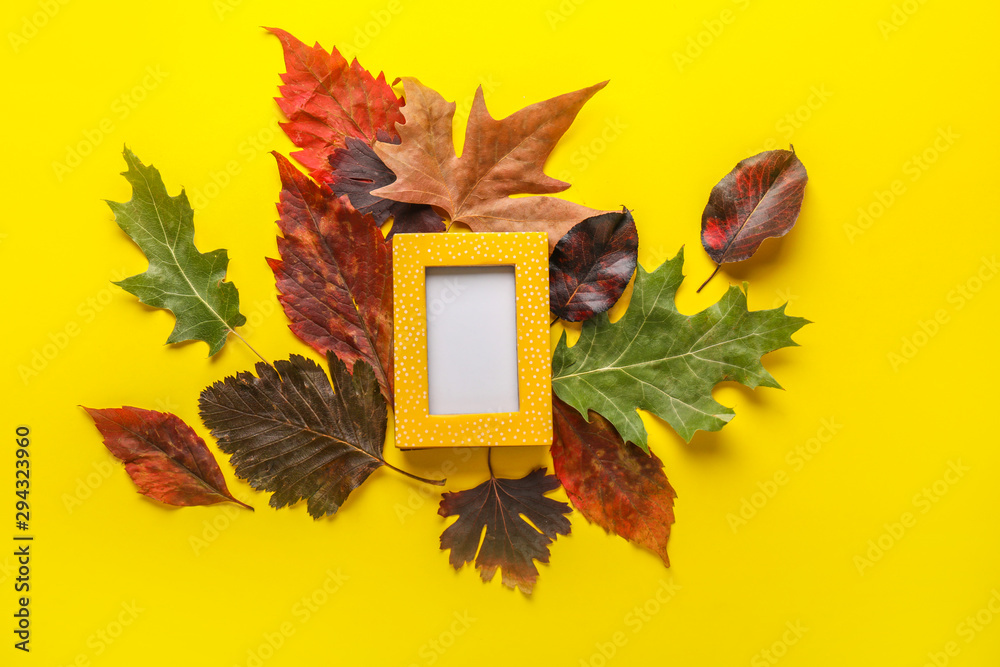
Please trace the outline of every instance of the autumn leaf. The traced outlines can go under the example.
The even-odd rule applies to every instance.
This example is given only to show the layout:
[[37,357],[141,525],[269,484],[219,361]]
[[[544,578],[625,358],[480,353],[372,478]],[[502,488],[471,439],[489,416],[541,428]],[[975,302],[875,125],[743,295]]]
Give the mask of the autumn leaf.
[[347,137],[356,137],[373,144],[379,129],[397,137],[395,123],[404,121],[399,109],[402,102],[394,95],[381,72],[376,79],[354,59],[349,65],[335,47],[328,54],[318,43],[310,48],[287,32],[276,28],[267,28],[281,40],[287,72],[281,75],[284,85],[280,86],[281,97],[275,99],[289,121],[280,125],[291,141],[303,150],[292,153],[293,157],[310,170],[316,181],[329,180],[329,158],[336,149],[344,146]]
[[247,321],[239,311],[239,296],[235,285],[224,280],[229,260],[225,249],[200,254],[194,244],[193,211],[183,190],[178,196],[169,197],[159,172],[154,167],[145,165],[126,147],[123,154],[129,169],[123,174],[134,190],[131,200],[123,203],[107,201],[119,226],[141,249],[149,261],[149,267],[145,272],[114,283],[140,299],[143,304],[172,311],[176,318],[176,324],[166,342],[175,343],[190,340],[202,340],[209,344],[212,356],[224,346],[228,334]]
[[807,175],[804,166],[792,150],[774,150],[761,153],[743,160],[712,189],[708,203],[703,211],[701,234],[703,246],[718,267],[697,291],[703,288],[724,263],[736,262],[750,258],[766,238],[783,236],[793,227],[800,212]]
[[274,273],[281,303],[290,321],[290,328],[301,339],[322,354],[331,351],[352,368],[360,358],[373,368],[384,397],[392,405],[393,358],[391,250],[373,221],[310,180],[281,155],[274,152],[282,182],[278,224],[283,236],[277,240],[280,260],[268,259]]
[[[396,233],[435,232],[445,231],[443,220],[430,206],[393,201],[370,194],[373,190],[392,183],[396,178],[367,143],[350,136],[346,141],[346,148],[338,148],[330,158],[331,171],[329,185],[336,196],[347,196],[353,207],[363,214],[372,216],[376,224],[381,225],[392,216],[393,224],[386,238],[390,238]],[[392,143],[392,139],[386,133],[379,131],[379,140]]]
[[[498,567],[502,569],[502,581],[505,586],[530,594],[538,575],[534,560],[545,563],[549,561],[548,545],[560,535],[568,535],[571,529],[570,522],[564,515],[571,512],[569,505],[544,496],[560,486],[556,477],[545,474],[545,468],[537,468],[522,479],[495,478],[491,467],[489,480],[471,489],[443,494],[438,513],[443,517],[458,516],[457,520],[442,533],[440,543],[443,550],[450,550],[449,562],[457,570],[474,560],[484,582],[491,581]],[[485,537],[479,545],[485,528]]]
[[441,95],[412,78],[403,79],[406,103],[402,110],[406,124],[397,125],[402,144],[376,142],[373,149],[398,179],[393,183],[373,191],[374,195],[398,201],[430,205],[444,212],[452,222],[460,222],[479,232],[544,231],[549,234],[550,248],[575,224],[600,212],[565,200],[549,197],[511,197],[516,194],[550,194],[566,190],[570,185],[543,174],[543,165],[559,139],[567,130],[586,101],[605,86],[606,82],[531,105],[501,120],[492,119],[486,108],[481,86],[477,89],[471,108],[461,157],[456,156],[452,133],[455,103],[447,103]]
[[633,217],[625,208],[620,212],[611,212],[589,218],[577,224],[557,243],[549,261],[550,309],[555,316],[568,321],[582,321],[611,308],[623,293],[635,269],[637,262],[638,237]]
[[249,509],[254,509],[233,497],[229,491],[217,462],[202,438],[176,415],[127,406],[120,408],[96,409],[84,408],[90,415],[104,438],[104,444],[114,456],[124,462],[126,471],[142,494],[164,503],[177,506],[209,505],[227,501],[231,501]]
[[763,354],[784,347],[797,345],[790,336],[809,321],[785,315],[783,306],[772,310],[748,311],[746,292],[731,286],[718,303],[690,317],[677,311],[674,295],[682,282],[683,250],[650,273],[639,265],[628,310],[614,325],[605,312],[584,323],[577,344],[568,348],[564,331],[554,353],[552,380],[554,393],[584,416],[592,409],[612,423],[622,438],[648,452],[646,431],[636,409],[645,409],[666,421],[688,442],[697,430],[717,431],[732,419],[735,411],[716,402],[710,394],[716,383],[733,380],[752,388],[759,386],[781,388],[759,361]]
[[646,454],[633,444],[624,442],[609,422],[592,410],[587,421],[578,412],[554,395],[553,400],[554,440],[551,450],[555,473],[574,506],[588,519],[606,530],[653,551],[669,566],[667,544],[674,519],[674,501],[676,495],[663,471],[661,462],[653,453]]
[[443,484],[443,481],[424,480],[389,465],[383,455],[387,415],[386,405],[371,367],[363,361],[356,361],[352,372],[332,352],[328,356],[332,382],[315,362],[298,355],[270,364],[256,363],[256,376],[245,371],[203,389],[199,403],[202,420],[217,439],[220,449],[232,455],[230,460],[238,476],[249,481],[254,488],[273,492],[270,502],[271,507],[282,508],[306,498],[309,515],[318,518],[335,513],[353,491],[381,466],[385,465],[405,475],[433,484]]

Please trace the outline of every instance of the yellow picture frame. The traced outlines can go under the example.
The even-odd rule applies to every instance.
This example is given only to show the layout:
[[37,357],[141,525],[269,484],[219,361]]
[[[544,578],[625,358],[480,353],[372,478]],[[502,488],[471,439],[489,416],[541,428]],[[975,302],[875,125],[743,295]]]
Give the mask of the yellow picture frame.
[[[418,449],[439,447],[551,445],[552,441],[551,373],[548,265],[548,236],[542,232],[507,232],[503,233],[438,233],[393,235],[395,445],[401,449]],[[485,267],[513,265],[515,278],[518,411],[480,414],[429,414],[428,394],[426,271],[432,267]]]

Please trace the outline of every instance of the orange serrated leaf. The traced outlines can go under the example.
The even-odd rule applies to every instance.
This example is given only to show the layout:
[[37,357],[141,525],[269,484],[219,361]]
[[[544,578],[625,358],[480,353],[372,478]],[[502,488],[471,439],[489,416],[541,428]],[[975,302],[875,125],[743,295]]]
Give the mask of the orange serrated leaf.
[[275,99],[289,121],[280,125],[295,145],[303,149],[291,155],[310,170],[313,177],[320,181],[328,180],[330,171],[329,158],[337,148],[344,147],[347,136],[361,138],[370,144],[374,142],[378,131],[383,130],[396,137],[394,123],[404,121],[400,111],[401,100],[397,98],[381,73],[375,78],[354,59],[350,64],[334,47],[328,54],[318,43],[311,48],[287,32],[276,28],[267,29],[281,40],[287,72],[282,75],[281,97]]

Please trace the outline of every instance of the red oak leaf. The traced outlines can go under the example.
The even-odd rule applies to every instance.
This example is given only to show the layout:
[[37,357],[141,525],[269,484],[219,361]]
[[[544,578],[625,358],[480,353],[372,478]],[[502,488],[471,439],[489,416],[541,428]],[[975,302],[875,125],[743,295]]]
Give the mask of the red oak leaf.
[[550,285],[550,309],[555,316],[568,321],[583,321],[611,308],[621,296],[635,270],[637,260],[638,238],[634,221],[630,212],[625,208],[620,212],[607,213],[589,218],[574,226],[557,244],[550,257],[549,265]]
[[718,266],[698,291],[702,289],[724,263],[741,261],[750,258],[766,238],[783,236],[793,227],[800,211],[807,174],[804,166],[792,150],[775,150],[761,153],[743,160],[713,188],[702,216],[701,238],[705,249]]
[[374,191],[375,195],[399,201],[430,205],[446,213],[450,221],[464,223],[476,232],[545,231],[549,234],[550,248],[575,224],[600,212],[572,202],[548,196],[513,197],[518,194],[542,195],[564,191],[570,185],[547,176],[543,169],[549,155],[587,101],[605,86],[605,82],[531,105],[499,120],[493,118],[486,108],[482,87],[477,88],[471,107],[461,156],[456,155],[453,139],[453,121],[456,105],[445,101],[441,95],[412,78],[405,78],[404,83],[406,103],[402,110],[407,124],[396,125],[402,140],[400,144],[377,142],[373,149],[398,179]]
[[[483,581],[491,581],[497,569],[502,568],[502,583],[530,595],[538,575],[533,559],[547,564],[549,558],[549,544],[560,535],[568,535],[572,529],[565,515],[572,511],[568,504],[548,498],[544,494],[559,488],[559,482],[554,476],[546,475],[544,467],[536,469],[521,479],[495,478],[491,467],[489,480],[471,489],[443,494],[438,513],[445,518],[456,514],[459,518],[441,534],[441,549],[451,549],[449,561],[456,570],[474,560]],[[485,537],[480,548],[480,540],[485,527]]]
[[[370,191],[395,182],[395,176],[375,153],[369,144],[350,136],[346,141],[346,148],[338,148],[330,158],[331,171],[329,185],[336,196],[348,196],[352,206],[362,213],[372,217],[379,226],[392,216],[393,220],[387,239],[397,233],[438,232],[446,231],[443,219],[429,205],[398,202],[373,195]],[[379,140],[398,144],[398,138],[393,141],[386,133],[379,131]]]
[[172,414],[126,406],[121,408],[96,409],[84,408],[90,415],[104,438],[104,444],[113,455],[124,462],[126,471],[142,494],[164,503],[179,506],[210,505],[229,500],[252,510],[250,506],[236,499],[230,494],[219,466],[202,438],[178,417]]
[[281,155],[274,152],[282,184],[278,224],[283,236],[277,240],[281,260],[267,260],[275,275],[280,301],[290,321],[290,328],[299,338],[321,353],[331,351],[351,369],[359,358],[372,367],[384,398],[392,405],[393,356],[391,250],[373,221],[310,180]]
[[281,97],[275,99],[289,121],[280,125],[292,142],[303,150],[292,153],[293,157],[310,170],[313,177],[320,181],[327,180],[329,173],[329,157],[337,148],[343,147],[346,137],[357,137],[370,144],[374,142],[378,131],[382,130],[396,138],[395,124],[404,122],[400,110],[401,100],[395,96],[381,72],[376,79],[355,60],[349,64],[334,47],[328,54],[318,43],[311,48],[283,30],[268,27],[282,42],[286,71],[281,77],[284,85],[280,86]]
[[631,443],[625,444],[612,425],[594,411],[589,411],[590,423],[577,411],[553,394],[554,440],[551,450],[556,475],[566,490],[573,505],[589,520],[604,528],[654,552],[669,566],[667,544],[674,519],[673,505],[676,495],[663,472],[660,460],[653,453],[647,454]]

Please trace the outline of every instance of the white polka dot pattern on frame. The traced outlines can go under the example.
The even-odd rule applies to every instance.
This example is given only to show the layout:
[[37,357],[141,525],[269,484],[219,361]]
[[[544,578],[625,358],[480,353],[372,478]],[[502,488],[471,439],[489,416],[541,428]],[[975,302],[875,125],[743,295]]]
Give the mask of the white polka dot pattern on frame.
[[[408,449],[436,447],[550,445],[552,441],[551,368],[549,335],[548,237],[543,232],[499,233],[448,233],[402,234],[393,236],[395,441],[397,448]],[[507,413],[432,415],[428,414],[427,351],[427,310],[425,284],[426,267],[445,266],[490,266],[515,265],[519,411]]]

